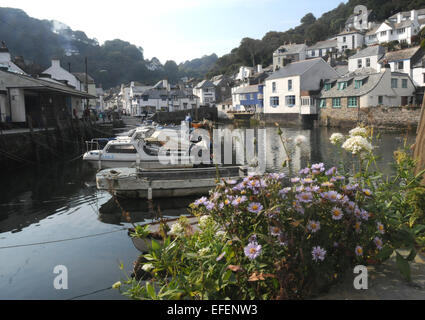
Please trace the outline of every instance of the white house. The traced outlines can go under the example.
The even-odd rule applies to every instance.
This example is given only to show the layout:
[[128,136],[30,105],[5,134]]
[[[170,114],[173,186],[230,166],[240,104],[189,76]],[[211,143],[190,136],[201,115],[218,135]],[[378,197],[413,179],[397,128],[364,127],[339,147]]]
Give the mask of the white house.
[[198,97],[201,105],[207,105],[214,104],[216,101],[215,91],[215,87],[213,83],[212,82],[208,80],[204,80],[196,85],[193,89],[193,94]]
[[0,46],[0,67],[1,67],[10,72],[20,73],[21,74],[25,74],[25,72],[15,64],[12,62],[10,53],[3,41],[1,48]]
[[415,79],[413,66],[422,59],[424,53],[419,46],[414,47],[396,51],[387,52],[383,58],[381,59],[381,63],[384,64],[388,63],[390,65],[392,72],[397,72],[404,73],[410,76],[414,81],[416,85],[420,86],[423,80],[417,77],[417,75]]
[[293,114],[304,115],[317,114],[317,111],[315,99],[317,94],[321,89],[321,85],[324,79],[338,78],[338,73],[327,63],[321,58],[317,58],[291,63],[277,71],[267,78],[265,82],[264,95],[264,114]]
[[307,45],[303,44],[286,44],[279,47],[273,54],[273,70],[283,67],[287,62],[292,62],[299,61],[307,59],[306,58]]
[[73,87],[77,90],[81,91],[85,91],[84,86],[78,78],[73,74],[67,70],[61,67],[60,63],[60,59],[54,58],[51,63],[51,67],[42,72],[45,74],[47,74],[51,75],[52,79],[54,79],[62,81],[67,81],[67,84]]
[[348,49],[348,50],[352,50],[357,48],[361,48],[364,44],[364,39],[365,35],[364,32],[356,30],[357,29],[347,29],[337,35],[337,47],[339,52],[343,52]]
[[354,55],[349,58],[348,65],[348,72],[352,72],[357,71],[360,69],[373,69],[373,71],[379,71],[380,69],[379,61],[384,57],[385,53],[385,48],[378,45],[373,45],[375,46],[370,46],[358,52]]
[[338,43],[337,38],[333,38],[335,39],[324,40],[326,41],[320,41],[313,45],[307,48],[307,57],[310,58],[323,57],[337,52],[338,47]]

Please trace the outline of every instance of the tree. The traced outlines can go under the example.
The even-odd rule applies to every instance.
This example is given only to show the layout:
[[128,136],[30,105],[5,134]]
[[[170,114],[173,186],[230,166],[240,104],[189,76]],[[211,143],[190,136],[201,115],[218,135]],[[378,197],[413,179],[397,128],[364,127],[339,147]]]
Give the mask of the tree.
[[311,13],[309,13],[305,15],[301,20],[301,24],[304,25],[310,25],[314,23],[315,21],[316,23],[316,19],[315,16]]

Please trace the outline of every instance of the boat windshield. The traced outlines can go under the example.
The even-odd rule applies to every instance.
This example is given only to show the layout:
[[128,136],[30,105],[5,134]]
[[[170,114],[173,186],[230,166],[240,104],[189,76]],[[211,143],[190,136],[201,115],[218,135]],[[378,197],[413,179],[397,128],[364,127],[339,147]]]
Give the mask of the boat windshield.
[[123,154],[136,154],[137,152],[137,150],[133,145],[129,144],[124,145],[118,144],[112,144],[114,145],[110,145],[106,152],[108,153]]

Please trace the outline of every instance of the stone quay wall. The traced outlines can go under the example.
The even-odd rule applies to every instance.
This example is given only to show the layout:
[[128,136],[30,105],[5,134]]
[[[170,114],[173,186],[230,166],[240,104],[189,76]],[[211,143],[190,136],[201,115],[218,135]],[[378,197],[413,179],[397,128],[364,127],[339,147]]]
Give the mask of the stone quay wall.
[[153,120],[159,123],[172,123],[179,124],[184,120],[189,113],[194,121],[196,118],[196,112],[200,122],[205,119],[213,121],[218,121],[218,112],[216,107],[201,107],[196,110],[196,109],[178,111],[168,112],[158,112],[153,116]]

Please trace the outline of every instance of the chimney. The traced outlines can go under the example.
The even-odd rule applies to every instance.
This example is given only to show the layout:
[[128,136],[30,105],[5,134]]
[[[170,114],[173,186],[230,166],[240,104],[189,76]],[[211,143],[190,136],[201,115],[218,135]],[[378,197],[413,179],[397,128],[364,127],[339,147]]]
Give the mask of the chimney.
[[135,85],[134,81],[133,80],[130,84],[130,87],[134,87]]
[[260,64],[258,65],[257,66],[257,73],[262,73],[263,71],[262,65]]
[[52,67],[60,68],[61,67],[60,64],[60,60],[57,58],[53,58],[52,61]]
[[401,23],[402,19],[402,14],[400,11],[397,15],[397,23]]
[[418,17],[417,11],[415,10],[411,10],[411,21],[417,21]]
[[11,62],[11,57],[8,49],[4,41],[1,42],[0,53],[0,63]]

